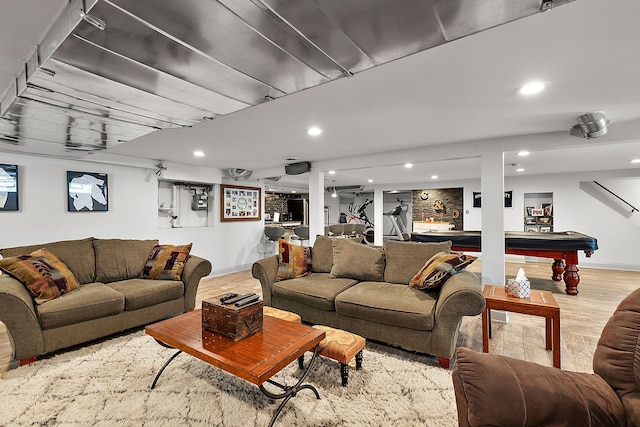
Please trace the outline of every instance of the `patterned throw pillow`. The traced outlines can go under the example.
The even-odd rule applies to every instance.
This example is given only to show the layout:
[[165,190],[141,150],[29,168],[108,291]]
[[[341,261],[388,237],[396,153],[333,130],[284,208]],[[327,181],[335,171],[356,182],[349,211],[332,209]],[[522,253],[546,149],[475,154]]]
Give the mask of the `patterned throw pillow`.
[[477,257],[456,253],[439,252],[429,259],[416,275],[410,281],[409,286],[425,291],[429,291],[438,289],[453,275],[457,273],[477,259]]
[[139,277],[141,279],[168,280],[181,280],[181,276],[183,269],[192,247],[192,243],[184,245],[156,245],[151,252]]
[[75,277],[65,264],[53,253],[43,248],[26,255],[6,258],[0,260],[0,269],[23,283],[30,292],[37,304],[40,304],[58,297],[78,287],[79,285]]
[[279,248],[278,256],[279,260],[278,275],[278,281],[306,276],[311,274],[312,270],[312,251],[310,247],[292,244],[283,239],[280,239],[278,244]]

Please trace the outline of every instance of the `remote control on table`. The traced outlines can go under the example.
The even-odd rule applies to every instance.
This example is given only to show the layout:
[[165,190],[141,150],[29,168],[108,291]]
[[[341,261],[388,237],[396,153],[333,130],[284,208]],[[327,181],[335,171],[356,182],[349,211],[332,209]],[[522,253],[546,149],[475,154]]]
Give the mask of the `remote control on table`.
[[245,298],[239,301],[235,302],[235,306],[238,307],[242,307],[250,304],[259,300],[259,296],[255,294],[253,295]]
[[236,293],[229,293],[227,294],[226,294],[221,297],[220,298],[220,302],[224,303],[223,304],[228,300],[236,297],[239,295]]
[[227,305],[228,304],[233,304],[243,299],[256,295],[255,293],[248,293],[250,294],[241,295],[228,299],[223,302],[223,304]]

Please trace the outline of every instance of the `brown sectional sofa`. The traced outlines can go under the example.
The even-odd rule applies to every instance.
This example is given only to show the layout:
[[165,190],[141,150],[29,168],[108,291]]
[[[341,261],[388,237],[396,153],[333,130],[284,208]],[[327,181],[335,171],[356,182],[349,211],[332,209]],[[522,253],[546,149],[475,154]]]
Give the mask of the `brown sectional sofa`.
[[[387,343],[407,349],[438,356],[442,366],[447,367],[454,353],[462,316],[481,314],[485,304],[480,280],[473,272],[463,271],[454,275],[437,291],[424,292],[408,286],[409,281],[434,254],[441,251],[450,252],[451,242],[435,243],[388,241],[382,249],[351,242],[347,239],[331,238],[317,236],[312,250],[313,272],[308,276],[278,281],[279,257],[273,256],[260,260],[253,264],[252,273],[261,283],[265,305],[297,313],[308,323],[325,325],[353,332],[367,338]],[[384,255],[380,266],[371,266],[372,260],[379,260],[371,250],[382,251]]]
[[56,255],[67,265],[78,281],[81,287],[59,297],[38,305],[23,284],[6,274],[0,274],[0,319],[6,326],[13,340],[16,359],[23,360],[82,343],[183,313],[194,308],[197,289],[200,279],[211,272],[211,262],[191,254],[186,261],[180,280],[147,280],[138,278],[153,247],[158,244],[158,240],[85,239],[73,240],[10,248],[0,249],[0,255],[6,258],[30,253],[44,247]]

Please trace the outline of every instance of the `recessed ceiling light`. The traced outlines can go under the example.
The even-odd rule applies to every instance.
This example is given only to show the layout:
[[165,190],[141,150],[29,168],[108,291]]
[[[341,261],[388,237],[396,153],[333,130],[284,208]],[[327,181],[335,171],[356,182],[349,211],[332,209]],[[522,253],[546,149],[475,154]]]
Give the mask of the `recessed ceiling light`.
[[640,163],[640,158],[636,158],[638,159],[633,159],[629,162],[635,164],[637,163]]
[[522,172],[526,169],[522,168],[518,168],[517,167],[516,172]]
[[539,93],[544,90],[548,85],[549,87],[549,82],[541,81],[533,81],[526,84],[519,89],[519,93],[522,95],[531,95]]
[[283,159],[286,161],[297,161],[299,158],[295,156],[288,156]]
[[413,164],[411,163],[407,163],[403,166],[406,168],[412,168],[413,166]]
[[205,153],[203,151],[197,150],[198,151],[194,151],[193,154],[196,157],[204,157]]
[[295,194],[296,192],[296,190],[292,190],[291,193]]
[[335,170],[330,170],[329,169],[328,174],[333,175],[336,173]]
[[323,132],[321,128],[314,126],[312,127],[310,127],[307,131],[308,134],[312,136],[317,136],[321,134]]
[[432,180],[438,179],[438,175],[433,175],[432,174],[431,179],[434,179]]
[[530,152],[528,151],[520,151],[519,153],[518,151],[518,156],[523,157],[529,156],[530,154]]
[[368,179],[368,183],[373,183],[373,179]]

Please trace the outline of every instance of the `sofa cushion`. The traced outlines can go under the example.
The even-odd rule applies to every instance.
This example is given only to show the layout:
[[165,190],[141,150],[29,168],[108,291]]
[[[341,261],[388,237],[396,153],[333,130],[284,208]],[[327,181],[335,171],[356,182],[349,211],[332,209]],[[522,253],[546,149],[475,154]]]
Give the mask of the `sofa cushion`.
[[41,248],[45,248],[56,255],[72,272],[80,284],[90,283],[95,281],[95,257],[93,243],[93,237],[80,240],[74,240],[53,242],[49,243],[25,246],[1,249],[0,254],[4,257],[10,257],[28,254]]
[[302,278],[292,279],[281,281],[274,283],[272,290],[272,295],[293,301],[299,302],[306,305],[320,310],[331,311],[335,311],[335,299],[337,295],[356,283],[358,280],[350,279],[330,279],[328,273],[313,273],[312,275]]
[[323,236],[317,236],[312,249],[313,261],[312,272],[329,273],[331,270],[333,263],[333,244],[332,242],[334,239]]
[[111,239],[94,239],[94,245],[96,264],[96,277],[95,281],[99,282],[106,283],[129,279],[137,278],[140,274],[152,249],[158,244],[158,240],[133,240]]
[[425,262],[438,252],[450,252],[452,241],[432,243],[432,242],[427,243],[396,241],[386,241],[385,248],[386,264],[384,274],[384,281],[389,283],[408,284],[415,274],[424,266]]
[[151,251],[140,275],[139,278],[144,279],[180,280],[183,269],[192,247],[192,243],[184,245],[156,245]]
[[425,264],[411,280],[408,286],[422,290],[435,290],[440,288],[452,275],[456,274],[477,259],[477,257],[458,253],[451,253],[439,252],[426,262]]
[[395,284],[384,282],[361,282],[349,288],[337,296],[335,301],[336,311],[340,316],[347,316],[372,322],[419,330],[431,330],[434,324],[435,308],[437,300],[435,294],[426,293],[402,284]]
[[160,303],[177,299],[183,296],[184,292],[184,285],[182,281],[168,280],[132,279],[109,283],[107,286],[123,295],[125,302],[124,310],[128,311],[135,310],[155,305]]
[[28,255],[22,255],[15,257],[11,257],[0,259],[0,269],[24,284],[34,298],[34,301],[38,304],[51,300],[71,291],[79,286],[77,281],[73,274],[59,258],[49,251],[45,249],[39,249]]
[[43,329],[50,329],[117,314],[123,311],[124,307],[124,299],[123,295],[101,283],[93,283],[82,285],[73,291],[60,297],[37,306],[36,309],[41,325]]
[[283,239],[279,239],[278,248],[278,275],[277,280],[284,280],[307,276],[307,275],[311,274],[312,266],[312,260],[311,247],[298,245],[293,244]]
[[373,247],[358,243],[353,242],[349,239],[333,238],[333,257],[334,261],[330,274],[332,278],[349,278],[364,281],[382,281],[384,276],[385,262],[385,257],[383,249],[379,247]]

